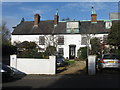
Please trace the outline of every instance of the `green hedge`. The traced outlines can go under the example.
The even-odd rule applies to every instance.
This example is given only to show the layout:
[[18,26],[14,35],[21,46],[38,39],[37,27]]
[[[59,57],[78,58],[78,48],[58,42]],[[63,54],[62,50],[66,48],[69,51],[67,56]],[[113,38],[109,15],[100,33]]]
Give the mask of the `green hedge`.
[[118,49],[114,52],[120,57],[120,49]]
[[87,47],[82,47],[79,49],[77,55],[78,53],[78,58],[83,59],[81,60],[85,60],[87,57]]

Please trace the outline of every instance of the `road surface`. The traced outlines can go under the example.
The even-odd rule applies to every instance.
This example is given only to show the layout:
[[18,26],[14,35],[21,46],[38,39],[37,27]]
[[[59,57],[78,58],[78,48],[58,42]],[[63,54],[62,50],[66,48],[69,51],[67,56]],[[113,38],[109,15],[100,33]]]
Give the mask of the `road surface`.
[[2,90],[38,90],[42,88],[120,88],[120,73],[119,71],[115,71],[111,70],[110,71],[106,70],[105,71],[96,73],[96,75],[92,76],[91,76],[86,73],[69,74],[64,74],[48,75],[16,75],[13,80],[3,82],[2,85]]

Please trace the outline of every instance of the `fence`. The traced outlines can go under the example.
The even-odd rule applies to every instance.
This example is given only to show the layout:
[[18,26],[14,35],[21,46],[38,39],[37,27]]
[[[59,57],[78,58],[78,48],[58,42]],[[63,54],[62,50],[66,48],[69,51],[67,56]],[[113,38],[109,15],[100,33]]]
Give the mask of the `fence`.
[[11,55],[10,58],[10,66],[17,69],[18,70],[27,74],[56,74],[56,60],[55,56],[49,56],[49,59],[39,59],[25,58],[17,58],[17,55]]

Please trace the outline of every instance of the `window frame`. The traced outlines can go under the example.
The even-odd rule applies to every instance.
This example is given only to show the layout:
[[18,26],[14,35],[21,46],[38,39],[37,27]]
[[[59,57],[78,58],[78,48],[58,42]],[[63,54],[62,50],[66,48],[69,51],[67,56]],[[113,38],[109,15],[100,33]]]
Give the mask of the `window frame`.
[[64,36],[58,36],[58,45],[64,45]]
[[43,36],[39,36],[39,45],[45,45],[45,37]]
[[[85,36],[84,35],[81,39],[81,45],[87,45],[87,37]],[[83,38],[85,38],[85,41],[83,41]]]

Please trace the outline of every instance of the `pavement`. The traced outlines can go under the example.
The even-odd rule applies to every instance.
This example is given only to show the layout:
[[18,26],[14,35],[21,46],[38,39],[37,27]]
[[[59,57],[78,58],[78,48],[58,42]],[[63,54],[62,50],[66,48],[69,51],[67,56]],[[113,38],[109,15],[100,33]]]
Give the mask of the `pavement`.
[[[96,75],[88,75],[87,73],[73,74],[68,74],[62,75],[64,74],[48,75],[19,75],[15,77],[14,76],[14,79],[10,81],[4,82],[2,84],[2,90],[38,90],[42,88],[119,88],[120,90],[120,72],[116,71],[110,72],[112,71],[108,72],[104,71],[101,73],[96,73]],[[19,77],[18,80],[16,77]]]

